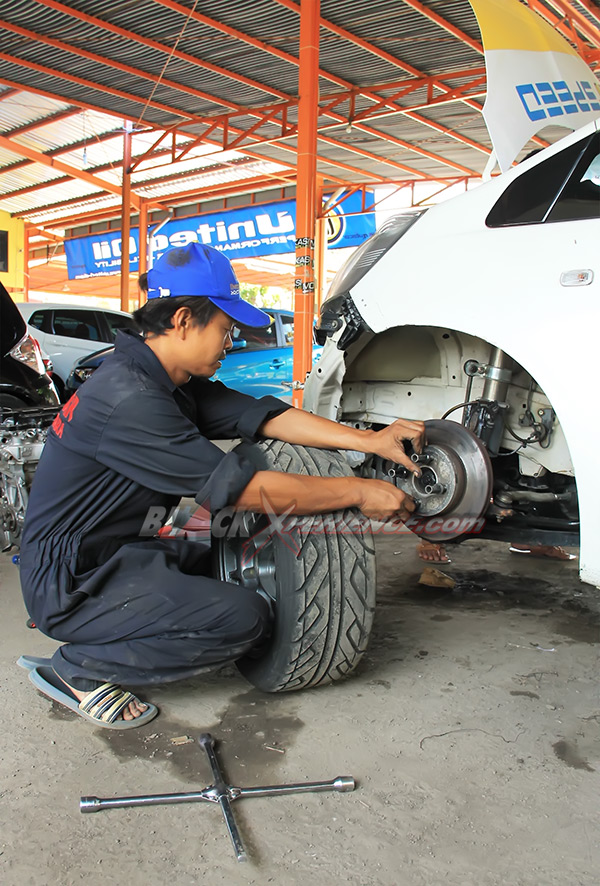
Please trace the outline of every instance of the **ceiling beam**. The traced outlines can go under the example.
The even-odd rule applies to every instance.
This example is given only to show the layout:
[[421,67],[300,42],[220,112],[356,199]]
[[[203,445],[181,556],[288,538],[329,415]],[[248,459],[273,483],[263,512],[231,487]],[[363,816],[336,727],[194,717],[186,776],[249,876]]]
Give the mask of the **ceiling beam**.
[[420,0],[402,0],[403,4],[412,8],[450,34],[483,56],[483,46],[481,42],[472,38],[463,31],[450,23],[450,22],[430,8],[425,6]]
[[[158,4],[177,12],[196,21],[281,59],[297,67],[299,63],[298,58],[258,39],[209,17],[188,8],[173,0],[153,0]],[[344,88],[354,88],[358,93],[376,102],[381,98],[373,94],[368,88],[357,86],[323,69],[319,69],[319,76]],[[471,140],[467,140],[445,126],[441,131],[455,139],[489,155],[491,150]],[[427,126],[431,126],[431,121],[415,113],[410,113],[406,115]],[[386,134],[373,129],[369,134],[382,139],[386,141]],[[402,113],[402,106],[389,102],[387,106]],[[54,4],[57,0],[40,0],[45,4]],[[445,165],[450,165],[443,158],[439,156],[439,162]],[[299,8],[293,4],[290,8],[299,13]],[[418,154],[419,148],[413,145],[412,150]],[[397,66],[402,67],[402,63],[396,59]],[[475,105],[480,112],[482,107]],[[338,145],[343,148],[343,142]],[[423,72],[418,72],[421,77]]]
[[[298,66],[298,59],[259,40],[241,32],[180,5],[172,0],[154,0],[159,4],[171,9],[238,39],[241,39],[250,44]],[[150,45],[147,39],[130,31],[126,31],[94,17],[68,7],[56,0],[37,0],[43,5],[61,12],[66,15],[111,31],[143,45]],[[430,152],[429,159],[435,159],[442,164],[470,173],[474,173],[474,170],[444,161],[442,157],[434,155]],[[353,85],[324,71],[320,71],[320,75],[326,77],[337,84],[356,90]],[[386,133],[375,130],[365,130],[369,135],[387,141]],[[378,102],[381,98],[358,86],[359,93],[367,96],[372,100]],[[410,111],[407,115],[420,122],[424,122],[427,126],[430,121]],[[404,148],[420,156],[421,152],[417,146],[408,147],[408,143],[404,142]],[[488,154],[490,150],[484,148],[469,139],[469,147],[477,145],[476,149]],[[387,106],[401,113],[403,112],[402,107],[388,102]],[[221,104],[225,104],[223,100],[213,96],[212,100]],[[63,44],[68,50],[77,54],[78,50]],[[410,72],[420,73],[409,66],[404,68]],[[268,92],[269,88],[262,84],[258,84],[264,91]],[[438,88],[446,91],[451,88],[443,85]],[[463,140],[456,132],[452,137]],[[110,60],[100,59],[104,63],[111,64]],[[339,142],[338,147],[343,148],[345,143]],[[402,63],[396,60],[396,65],[402,67]],[[248,109],[248,113],[254,115],[252,109]],[[201,63],[200,59],[195,59],[196,63]],[[339,116],[339,122],[343,122],[343,118]],[[229,72],[234,80],[235,75]],[[279,94],[285,97],[285,92]],[[451,133],[449,129],[444,134]],[[330,116],[336,119],[335,114]],[[129,71],[135,74],[137,71]],[[414,174],[418,175],[416,169]],[[134,101],[139,99],[133,98]],[[164,51],[165,47],[161,47]]]
[[[360,46],[375,55],[401,68],[416,77],[422,77],[426,76],[422,71],[360,38],[343,28],[327,20],[322,18],[321,25],[325,28]],[[405,111],[402,106],[388,100],[386,106],[428,127],[433,128],[474,149],[487,155],[491,154],[491,149],[463,136],[459,133],[446,127],[440,127],[432,125],[432,121],[415,112]],[[280,4],[299,14],[301,8],[292,0],[275,0]],[[353,85],[321,70],[320,75],[327,77],[340,85],[348,87]],[[373,94],[372,89],[359,87],[360,94],[372,100],[379,101],[378,97]],[[444,92],[449,92],[452,88],[439,79],[434,79],[434,86]],[[483,107],[471,99],[462,98],[464,102],[480,113]],[[370,134],[383,138],[387,137],[376,130],[371,130],[361,127],[357,127]],[[172,0],[154,0],[163,4],[175,5]],[[460,32],[463,42],[470,42],[471,38]],[[483,47],[477,42],[477,50],[483,55]],[[459,167],[449,163],[440,158],[441,162],[458,169]],[[460,167],[470,174],[476,172],[465,167]],[[416,153],[421,153],[416,145],[412,149]],[[413,0],[407,0],[411,6]]]
[[0,101],[4,101],[5,99],[13,97],[20,93],[20,89],[11,87],[5,90],[4,92],[0,93]]
[[[125,31],[113,25],[109,25],[101,20],[78,11],[64,5],[56,0],[38,0],[41,4],[49,7],[61,12],[69,17],[73,17],[85,22],[91,23],[95,26],[112,32],[143,45],[149,45],[148,40],[130,31]],[[153,82],[157,82],[156,78],[152,75],[148,75],[144,72],[101,57],[83,50],[76,48],[57,40],[45,37],[42,37],[42,42],[47,42],[54,46],[77,55],[81,55],[103,64],[108,64],[118,69],[123,70],[130,74],[145,77]],[[216,22],[212,19],[194,12],[193,18],[204,23],[210,23],[211,27],[216,27],[229,35],[241,39],[247,37],[247,41],[254,45],[259,45],[261,49],[268,45],[249,37],[234,29]],[[203,93],[202,96],[216,103],[247,113],[252,116],[261,116],[252,108],[244,109],[240,106],[235,106],[217,97]],[[428,157],[453,168],[470,173],[475,171],[456,164],[445,162],[443,158],[429,151]],[[188,15],[190,11],[171,0],[156,0],[156,1],[183,14],[184,10]],[[288,54],[277,50],[276,55],[297,66],[299,60]],[[182,85],[177,84],[172,81],[167,81],[163,80],[166,84],[175,89],[179,88],[185,92],[197,93],[198,92]],[[369,130],[363,130],[372,136],[383,140],[387,140],[387,134],[376,130]],[[416,146],[409,146],[409,143],[404,142],[403,147],[415,154],[423,156],[422,151]],[[36,34],[17,27],[17,31],[29,39],[36,39]],[[356,88],[353,84],[330,77],[335,82],[344,83],[345,88],[356,92]],[[332,113],[328,115],[342,124],[345,119],[341,116]],[[391,107],[401,114],[403,111],[400,105],[391,105],[388,100],[387,106]],[[263,89],[267,93],[270,89],[263,84],[256,84],[256,80],[254,84]],[[377,102],[381,100],[380,96],[371,94],[370,99]],[[191,56],[187,58],[197,63],[201,60]],[[344,142],[338,142],[337,146],[343,149],[345,144]],[[291,98],[282,92],[277,93],[282,97]],[[412,68],[404,68],[412,72],[421,73]],[[132,97],[131,100],[136,101],[141,101],[136,97]],[[330,76],[325,72],[321,71],[322,76]],[[229,73],[232,79],[236,79],[235,75]],[[420,176],[418,171],[414,170],[415,175]],[[359,94],[364,92],[358,87]],[[158,46],[165,51],[165,47]],[[452,87],[447,87],[448,90]]]
[[[151,186],[155,182],[170,180],[178,181],[181,177],[207,173],[220,169],[224,169],[233,164],[216,162],[212,167],[199,167],[197,171],[191,170],[184,172],[176,172],[168,176],[136,182],[135,187],[139,188]],[[71,176],[62,176],[58,178],[51,179],[10,191],[1,192],[0,200],[6,200],[64,183],[70,180]],[[97,166],[89,170],[94,176],[102,172],[122,168],[122,161],[114,163],[110,162]],[[163,156],[170,154],[169,150],[163,150],[157,153]],[[234,164],[236,168],[245,165],[244,161]],[[278,178],[286,178],[284,173],[274,174]],[[249,163],[257,162],[252,158],[243,158]],[[287,175],[295,175],[291,169]],[[0,175],[5,171],[0,168]],[[169,168],[176,164],[170,163]]]
[[[222,171],[226,164],[220,164],[220,169],[200,169],[197,173],[191,172],[182,172],[158,177],[135,183],[137,189],[151,189],[158,184],[175,183],[195,175],[209,175],[214,172]],[[242,185],[256,177],[261,180],[269,179],[278,184],[295,184],[295,171],[276,173],[260,172],[255,176],[244,179],[240,178],[236,181]],[[172,205],[179,203],[180,193],[176,192],[166,197],[157,196],[151,199],[161,202],[169,199]],[[205,185],[209,189],[213,187],[217,189],[226,184],[235,184],[236,182],[219,182],[212,185]],[[247,164],[235,164],[234,169],[243,169]],[[193,187],[201,187],[200,184]],[[254,159],[250,163],[255,163]]]
[[[87,138],[74,143],[64,146],[57,147],[43,153],[48,157],[54,157],[65,153],[69,153],[89,145],[92,140]],[[118,130],[92,136],[94,143],[101,143],[119,137],[122,133],[122,121]],[[0,176],[6,173],[13,172],[19,168],[33,164],[33,160],[21,160],[2,167],[0,167]],[[103,167],[96,167],[91,170],[92,174],[103,169]],[[117,168],[121,166],[120,161],[116,164],[112,164],[113,167]],[[54,183],[56,179],[49,180],[48,184]],[[110,168],[111,164],[107,164],[106,168]]]
[[[61,230],[69,226],[79,226],[79,224],[89,224],[113,218],[117,218],[119,214],[120,205],[117,201],[114,206],[102,207],[98,209],[85,211],[84,215],[77,213],[73,215],[46,221],[44,223],[48,228]],[[79,222],[82,217],[86,220]]]
[[[224,144],[224,150],[233,149],[256,128],[272,121],[273,114],[284,110],[282,105],[273,106],[265,112],[254,109],[248,109],[240,105],[217,98],[194,88],[163,78],[159,81],[154,75],[148,74],[141,69],[110,60],[89,51],[74,47],[61,41],[38,34],[0,19],[0,27],[34,42],[39,42],[105,66],[108,64],[110,67],[136,77],[149,80],[156,85],[160,82],[164,85],[199,98],[216,102],[244,116],[250,115],[258,118],[256,124],[249,130],[242,131],[238,138],[228,144]],[[194,122],[210,122],[210,117],[201,118],[197,116]],[[122,97],[126,97],[126,93],[121,93]],[[134,101],[136,96],[130,96]],[[228,126],[225,120],[223,125]]]
[[[152,208],[166,211],[173,205],[175,197],[187,200],[213,199],[247,192],[254,193],[257,188],[267,188],[274,185],[271,177],[258,176],[244,181],[218,183],[205,188],[200,187],[192,188],[177,195],[171,195],[161,198],[157,198],[159,205]],[[101,207],[89,212],[84,211],[58,219],[50,220],[43,223],[49,228],[63,228],[71,224],[78,226],[86,224],[86,219],[101,220],[105,218],[120,218],[121,210],[120,203],[116,202],[113,206]],[[14,213],[15,217],[25,218],[28,213],[34,214],[47,210],[66,208],[80,202],[90,202],[100,195],[94,194],[81,199],[75,198],[63,201],[35,210],[30,210]],[[283,187],[294,183],[285,181]]]
[[38,5],[46,6],[85,23],[90,24],[97,28],[110,32],[129,41],[133,40],[163,53],[169,58],[176,58],[225,77],[271,95],[286,99],[287,94],[244,75],[233,72],[220,66],[189,54],[167,44],[161,43],[151,38],[142,36],[113,24],[104,20],[80,11],[55,0],[37,0]]
[[72,107],[65,110],[55,112],[45,117],[35,120],[1,133],[3,136],[11,138],[18,135],[35,130],[43,126],[78,115],[81,111]]
[[600,27],[600,8],[591,0],[575,0],[576,4],[584,8],[588,13],[597,23]]
[[[587,55],[587,50],[575,28],[575,25],[570,17],[564,15],[561,9],[558,15],[545,5],[539,0],[526,0],[527,5],[541,16],[557,31],[569,42],[578,44],[578,51]],[[597,36],[588,38],[595,47],[600,46],[600,40]],[[573,8],[572,4],[565,4],[571,12]],[[547,3],[553,5],[555,9],[560,8],[552,4],[552,0],[547,0]]]
[[[102,191],[107,191],[121,197],[121,186],[97,177],[83,170],[78,169],[52,157],[27,147],[0,135],[0,147],[33,161],[65,173],[73,178],[82,180]],[[132,193],[132,201],[136,207],[139,207],[139,197]]]
[[[147,100],[142,96],[135,95],[116,88],[98,84],[84,78],[74,75],[9,54],[0,51],[0,59],[27,69],[81,86],[96,92],[100,92],[115,97],[146,107],[150,106],[155,109],[180,118],[182,122],[195,120],[195,115],[153,100]],[[123,117],[135,118],[135,114],[123,114]],[[24,91],[28,88],[22,85]]]
[[[28,225],[29,232],[40,236],[53,242],[63,242],[63,238],[56,234],[34,225]],[[30,250],[36,248],[40,248],[43,244],[30,243]]]
[[[0,76],[0,82],[15,87],[15,91],[23,91],[60,101],[69,101],[66,97],[58,95],[36,87],[30,86],[24,87],[23,85],[7,79]],[[251,151],[247,147],[242,150],[245,155],[261,161],[270,160],[291,170],[295,170],[295,164],[280,159],[274,160],[259,153]],[[102,107],[72,100],[71,103],[76,104],[84,110],[90,109],[109,117],[117,117],[114,113]],[[50,156],[54,153],[67,152],[73,149],[73,145],[54,149],[46,154]],[[349,182],[328,173],[327,178],[332,182],[344,185]],[[25,165],[32,161],[24,160],[19,164],[15,163],[3,168],[2,172],[16,169],[20,164]],[[219,153],[222,149],[221,143],[213,139],[206,142],[217,148]],[[107,134],[106,136],[96,137],[96,140],[113,137],[114,134]],[[192,134],[183,132],[182,134],[193,138]],[[149,126],[147,131],[160,128]],[[120,117],[118,126],[122,126],[122,117]],[[361,173],[360,169],[355,171]]]
[[[335,114],[336,122],[320,125],[317,131],[319,138],[333,129],[350,126],[354,129],[362,128],[369,134],[376,132],[380,134],[379,130],[358,126],[366,119],[375,119],[398,115],[413,109],[422,109],[461,100],[459,95],[444,94],[428,103],[419,103],[399,111],[379,111],[378,105],[359,113],[354,117]],[[252,134],[249,129],[234,142],[229,147],[239,146],[239,150],[244,151],[246,144],[255,146],[279,145],[288,139],[297,137],[297,125],[289,125],[280,135],[265,138],[261,137],[251,143],[244,143],[244,138]],[[415,146],[386,132],[385,140],[413,153]],[[450,166],[468,175],[480,175],[473,170],[453,161],[445,160],[444,165]],[[439,163],[439,156],[422,148],[418,149],[419,156],[425,157]],[[472,89],[486,78],[479,78],[455,91],[459,94],[462,89]],[[419,178],[428,178],[425,174],[411,167],[405,168]],[[337,147],[343,145],[348,151],[353,152],[353,146],[347,142],[338,141],[334,142]],[[184,146],[178,157],[183,159],[192,146]],[[204,141],[204,135],[194,140],[193,147]],[[214,125],[207,130],[207,134],[213,133]],[[343,93],[343,101],[347,100],[349,93]],[[417,81],[417,87],[421,86],[421,81]],[[334,116],[331,112],[325,116]],[[322,110],[320,115],[325,115]]]
[[[247,113],[245,108],[238,104],[217,98],[205,92],[166,78],[147,73],[139,68],[125,64],[64,42],[29,30],[0,19],[0,27],[34,42],[40,43],[114,69],[130,75],[151,81],[155,86],[160,84],[181,92],[189,94],[207,101],[219,103],[230,110]],[[142,104],[147,100],[141,98]]]
[[582,35],[586,37],[595,47],[600,46],[600,31],[576,6],[573,2],[565,2],[565,0],[546,0],[560,15],[570,18],[573,24],[576,25]]
[[[39,72],[62,79],[70,80],[87,88],[103,91],[131,101],[142,103],[144,98],[109,88],[100,87],[93,83],[82,78],[67,75],[62,72],[0,52],[0,58]],[[346,170],[356,174],[364,175],[365,171],[356,169],[338,161],[321,158],[322,161],[333,167]],[[191,122],[201,122],[203,118],[181,111],[175,112],[186,117]],[[162,109],[172,110],[153,101],[151,104]],[[372,174],[373,178],[384,180],[384,178]],[[240,133],[245,131],[239,129],[235,130],[231,130]],[[259,155],[260,160],[270,159]],[[343,147],[343,143],[339,143],[339,147]],[[244,153],[249,153],[244,147]],[[295,153],[295,149],[286,149],[291,150]]]
[[[33,85],[19,83],[5,77],[0,73],[0,83],[14,88],[14,92],[25,93],[29,93],[51,99],[55,101],[72,105],[79,107],[82,111],[91,110],[104,116],[115,118],[119,121],[118,125],[121,130],[122,126],[123,115],[119,115],[103,106],[97,105],[89,101],[85,101],[61,95],[56,92],[52,92]],[[151,130],[158,129],[158,126],[151,124],[147,124],[146,129]]]

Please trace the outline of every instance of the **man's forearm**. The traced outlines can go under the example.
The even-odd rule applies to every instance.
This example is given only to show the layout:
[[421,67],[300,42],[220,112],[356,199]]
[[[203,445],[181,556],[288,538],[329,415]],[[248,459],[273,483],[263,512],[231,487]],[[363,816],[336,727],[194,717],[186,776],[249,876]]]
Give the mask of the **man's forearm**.
[[351,477],[321,477],[287,474],[271,471],[262,471],[255,474],[235,503],[235,509],[278,515],[306,515],[333,512],[358,507],[366,517],[379,520],[394,519],[406,520],[415,507],[410,498],[392,484],[382,480]]
[[363,480],[353,477],[326,478],[282,473],[274,471],[260,471],[255,474],[235,503],[236,510],[244,510],[262,513],[271,511],[280,514],[292,509],[292,514],[301,515],[330,512],[360,505],[362,498],[360,493]]
[[355,450],[363,452],[371,452],[370,447],[374,432],[370,430],[363,430],[346,426],[302,410],[292,408],[264,423],[260,429],[260,433],[266,437],[280,440],[286,442],[326,449],[332,449]]

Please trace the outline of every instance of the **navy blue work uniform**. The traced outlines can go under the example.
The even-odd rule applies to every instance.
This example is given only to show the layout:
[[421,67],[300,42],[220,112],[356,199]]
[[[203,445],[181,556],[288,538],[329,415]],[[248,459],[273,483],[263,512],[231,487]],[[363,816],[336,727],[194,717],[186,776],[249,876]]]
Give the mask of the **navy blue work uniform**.
[[219,382],[195,377],[181,387],[175,385],[152,350],[133,331],[117,332],[115,351],[62,409],[51,428],[33,483],[21,547],[21,582],[26,606],[39,630],[64,644],[53,654],[52,667],[69,685],[86,692],[102,682],[144,684],[164,682],[191,676],[208,665],[237,659],[263,638],[269,623],[268,603],[250,590],[211,578],[209,547],[184,540],[155,537],[159,516],[166,517],[182,496],[195,496],[199,503],[209,502],[213,511],[235,502],[256,471],[252,463],[233,452],[225,454],[210,440],[241,437],[254,440],[262,423],[290,408],[275,397],[256,399],[231,390]]

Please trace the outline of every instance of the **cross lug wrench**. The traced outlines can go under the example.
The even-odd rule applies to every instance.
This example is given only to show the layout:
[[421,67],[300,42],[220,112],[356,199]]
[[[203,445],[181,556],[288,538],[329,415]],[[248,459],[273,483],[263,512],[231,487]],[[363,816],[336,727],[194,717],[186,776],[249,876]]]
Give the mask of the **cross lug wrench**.
[[196,802],[207,802],[219,804],[238,862],[247,861],[247,856],[235,820],[231,804],[235,800],[246,797],[260,797],[284,795],[298,793],[334,791],[341,792],[353,791],[356,785],[352,776],[339,776],[331,781],[310,782],[250,787],[246,788],[233,786],[226,783],[215,752],[215,739],[208,733],[204,733],[198,737],[198,743],[206,752],[214,778],[214,784],[197,791],[110,798],[100,798],[93,796],[80,797],[80,811],[85,814],[113,808],[133,807]]

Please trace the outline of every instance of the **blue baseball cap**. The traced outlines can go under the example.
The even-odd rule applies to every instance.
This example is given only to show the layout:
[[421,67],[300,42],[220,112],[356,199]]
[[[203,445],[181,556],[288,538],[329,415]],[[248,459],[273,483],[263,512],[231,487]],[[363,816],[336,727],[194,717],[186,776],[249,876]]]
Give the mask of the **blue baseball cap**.
[[186,246],[173,248],[165,252],[148,272],[148,299],[163,297],[192,296],[205,296],[216,306],[235,321],[251,327],[265,327],[271,323],[271,318],[267,313],[255,307],[241,298],[239,284],[229,260],[222,252],[210,246],[194,242]]

